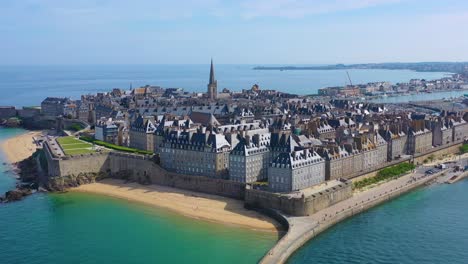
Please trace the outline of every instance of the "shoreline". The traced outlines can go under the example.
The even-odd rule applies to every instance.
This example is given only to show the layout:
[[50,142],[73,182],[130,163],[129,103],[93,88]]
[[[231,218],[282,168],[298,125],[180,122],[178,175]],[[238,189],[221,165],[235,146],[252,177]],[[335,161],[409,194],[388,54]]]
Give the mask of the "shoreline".
[[[114,179],[106,179],[96,183],[81,185],[68,191],[76,192],[93,193],[148,205],[169,210],[183,216],[221,224],[236,226],[261,231],[278,233],[282,231],[283,227],[273,219],[266,216],[255,211],[245,209],[243,201],[223,197],[156,185],[142,185],[135,183],[129,183],[125,184],[123,181]],[[13,165],[31,156],[36,150],[36,146],[31,138],[42,134],[42,131],[24,131],[26,132],[7,139],[0,143],[0,151],[4,152],[5,162]]]
[[6,162],[14,164],[23,160],[30,157],[36,150],[36,146],[31,138],[42,134],[42,131],[33,131],[25,130],[25,133],[14,136],[3,141],[0,145],[0,150],[5,154]]
[[438,178],[447,171],[447,169],[429,176],[421,177],[414,181],[406,181],[414,176],[413,172],[400,178],[386,183],[364,192],[356,193],[353,197],[349,199],[322,210],[310,216],[300,217],[289,217],[284,215],[280,215],[289,225],[287,232],[267,254],[258,262],[264,264],[276,263],[285,263],[302,247],[318,235],[339,223],[347,219],[388,201],[392,200],[402,195],[410,192]]
[[245,209],[242,201],[224,197],[200,193],[168,187],[156,185],[141,185],[137,183],[126,183],[122,180],[114,179],[105,179],[98,182],[79,186],[68,190],[72,192],[90,193],[108,196],[133,202],[145,204],[154,207],[166,209],[183,216],[226,225],[246,228],[259,231],[280,233],[283,229],[279,222],[256,211]]

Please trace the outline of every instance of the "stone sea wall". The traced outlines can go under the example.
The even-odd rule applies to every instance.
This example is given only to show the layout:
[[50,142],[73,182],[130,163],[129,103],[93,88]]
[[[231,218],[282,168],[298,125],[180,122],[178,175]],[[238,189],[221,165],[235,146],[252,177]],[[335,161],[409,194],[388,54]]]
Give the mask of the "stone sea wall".
[[307,216],[332,205],[349,198],[352,196],[352,185],[349,183],[343,183],[339,186],[333,187],[307,197],[293,197],[286,195],[258,190],[252,189],[246,189],[245,199],[246,206],[256,208],[281,210],[280,211],[288,215],[295,216]]
[[[399,196],[423,185],[435,179],[436,178],[446,172],[445,170],[427,177],[425,177],[421,180],[403,185],[396,188],[389,192],[360,203],[355,206],[343,211],[336,212],[336,214],[322,221],[317,222],[312,225],[300,226],[291,226],[291,223],[289,224],[290,228],[287,233],[264,257],[259,263],[264,264],[275,264],[286,263],[289,257],[306,243],[310,240],[329,228],[334,225],[346,219]],[[306,222],[314,223],[314,219],[309,218]],[[286,219],[290,222],[295,221],[290,218]],[[294,230],[291,228],[297,228]]]
[[116,152],[107,152],[78,155],[62,158],[55,158],[47,148],[47,143],[45,149],[48,166],[48,186],[52,187],[59,190],[80,185],[77,183],[83,183],[92,182],[97,178],[111,177],[138,182],[142,184],[156,184],[171,187],[218,195],[243,200],[245,195],[245,184],[224,180],[208,178],[208,177],[177,174],[165,170],[161,167],[149,156]]
[[110,172],[112,177],[134,180],[144,184],[154,184],[183,189],[212,194],[243,200],[245,195],[245,184],[226,180],[216,179],[200,176],[196,176],[179,174],[166,171],[152,160],[142,155],[126,154],[114,152],[110,154]]
[[417,155],[415,155],[414,160],[414,165],[423,164],[425,160],[432,156],[436,158],[445,155],[459,153],[460,151],[459,147],[460,148],[463,144],[463,142],[459,142],[447,147],[448,146],[443,146],[434,148],[428,152],[423,154]]

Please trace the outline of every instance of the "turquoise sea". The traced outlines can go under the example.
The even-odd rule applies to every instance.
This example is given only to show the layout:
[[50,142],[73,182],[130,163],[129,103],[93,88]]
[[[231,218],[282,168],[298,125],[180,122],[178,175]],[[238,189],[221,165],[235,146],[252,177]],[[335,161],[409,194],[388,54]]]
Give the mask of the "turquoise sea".
[[[37,263],[90,263],[246,263],[255,263],[273,246],[278,238],[276,234],[245,229],[196,220],[177,215],[165,210],[127,202],[122,200],[95,195],[78,193],[69,193],[65,194],[36,194],[28,197],[23,201],[0,205],[0,263],[30,264]],[[14,186],[15,180],[7,171],[10,167],[4,164],[4,158],[0,155],[0,192],[4,192]],[[25,131],[18,129],[8,129],[0,128],[0,141]]]
[[424,187],[349,219],[333,227],[307,243],[304,247],[294,254],[289,263],[339,264],[344,263],[374,263],[425,264],[429,263],[446,264],[468,264],[468,180],[464,180],[452,185],[443,184]]

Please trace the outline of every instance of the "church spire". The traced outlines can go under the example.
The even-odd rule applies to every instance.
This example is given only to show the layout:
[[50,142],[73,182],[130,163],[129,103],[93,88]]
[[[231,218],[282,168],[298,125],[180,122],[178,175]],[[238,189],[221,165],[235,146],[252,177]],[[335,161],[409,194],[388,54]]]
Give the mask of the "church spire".
[[214,70],[213,59],[211,58],[210,76],[209,80],[209,84],[214,84],[216,82],[214,74]]
[[214,70],[213,59],[211,59],[210,74],[209,79],[209,83],[207,86],[207,94],[208,98],[212,100],[216,100],[217,98],[217,82],[214,75]]

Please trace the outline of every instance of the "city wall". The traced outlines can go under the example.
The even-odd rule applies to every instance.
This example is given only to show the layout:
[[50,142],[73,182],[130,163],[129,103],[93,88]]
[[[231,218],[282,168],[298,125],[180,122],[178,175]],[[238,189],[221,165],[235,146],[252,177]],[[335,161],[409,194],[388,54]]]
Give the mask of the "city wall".
[[450,146],[442,146],[431,149],[430,151],[423,154],[417,155],[414,156],[414,164],[416,165],[423,164],[425,160],[429,159],[432,155],[434,158],[438,158],[439,156],[458,153],[460,152],[460,147],[462,146],[463,142],[458,142]]
[[151,159],[142,155],[127,154],[112,152],[110,155],[110,172],[112,177],[134,180],[146,184],[154,184],[183,189],[212,194],[243,200],[245,195],[245,184],[230,181],[199,176],[186,175],[169,172],[165,170],[157,164]]
[[329,188],[306,197],[294,197],[287,195],[246,188],[245,201],[247,207],[279,210],[287,215],[296,216],[307,216],[332,205],[349,198],[352,196],[352,185],[348,182],[344,182],[337,186]]
[[[48,144],[44,144],[44,150],[46,153],[49,180],[52,178],[61,178],[75,180],[77,175],[96,178],[98,174],[103,177],[112,177],[132,181],[136,181],[142,184],[156,184],[171,187],[218,195],[243,200],[245,195],[245,184],[200,176],[195,176],[178,174],[166,171],[162,168],[149,156],[116,152],[106,152],[78,155],[55,159],[48,148]],[[77,183],[65,183],[67,186],[72,185],[77,185]],[[55,179],[54,182],[64,182]]]

